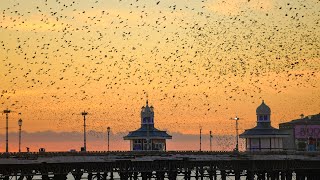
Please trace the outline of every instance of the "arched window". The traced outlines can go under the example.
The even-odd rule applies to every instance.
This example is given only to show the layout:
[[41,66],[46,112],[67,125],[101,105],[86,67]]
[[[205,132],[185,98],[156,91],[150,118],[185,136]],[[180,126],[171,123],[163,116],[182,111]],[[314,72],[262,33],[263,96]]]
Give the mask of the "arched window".
[[259,115],[259,121],[263,121],[264,119],[263,115]]

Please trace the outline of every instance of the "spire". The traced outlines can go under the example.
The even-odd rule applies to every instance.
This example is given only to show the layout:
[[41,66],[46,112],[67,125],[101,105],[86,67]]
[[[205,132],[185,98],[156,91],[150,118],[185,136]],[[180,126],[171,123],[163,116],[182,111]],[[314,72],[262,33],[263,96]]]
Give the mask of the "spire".
[[148,106],[148,93],[146,93],[146,106]]

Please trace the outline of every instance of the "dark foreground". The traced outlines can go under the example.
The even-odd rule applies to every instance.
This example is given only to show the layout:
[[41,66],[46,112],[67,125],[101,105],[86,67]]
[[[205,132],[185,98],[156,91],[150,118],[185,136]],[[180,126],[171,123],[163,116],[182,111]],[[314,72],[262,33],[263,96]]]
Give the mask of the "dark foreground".
[[80,180],[85,173],[87,179],[97,179],[99,180],[120,178],[124,180],[133,179],[141,179],[145,180],[150,179],[165,179],[174,180],[181,177],[184,179],[206,179],[215,180],[219,179],[226,180],[229,176],[236,180],[244,179],[251,180],[255,179],[260,180],[290,180],[293,178],[299,180],[305,179],[312,180],[320,180],[320,153],[290,152],[241,153],[229,152],[206,152],[184,151],[170,151],[168,152],[58,152],[36,153],[20,153],[0,154],[0,179],[8,180],[15,176],[18,179],[43,179],[66,180],[67,174],[72,173],[75,180]]

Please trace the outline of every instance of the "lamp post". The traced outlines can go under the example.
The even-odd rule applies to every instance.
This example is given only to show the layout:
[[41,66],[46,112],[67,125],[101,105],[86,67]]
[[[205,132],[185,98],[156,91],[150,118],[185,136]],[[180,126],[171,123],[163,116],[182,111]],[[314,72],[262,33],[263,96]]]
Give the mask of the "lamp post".
[[88,113],[84,111],[81,113],[84,118],[84,148],[83,146],[85,153],[87,149],[86,146],[86,116]]
[[109,144],[110,130],[112,128],[108,127],[107,127],[107,139],[108,151],[109,153]]
[[2,112],[6,114],[6,152],[10,152],[8,150],[8,114],[12,111],[8,109],[7,109]]
[[202,149],[201,147],[202,143],[202,127],[200,125],[200,150],[199,150],[201,153]]
[[21,128],[22,124],[22,120],[21,117],[18,121],[19,129],[19,154],[21,151]]
[[236,146],[234,150],[237,151],[239,150],[238,145],[239,138],[238,135],[238,120],[241,119],[236,116],[235,118],[231,118],[236,121]]
[[212,139],[213,135],[212,137],[212,131],[210,129],[210,151],[212,151]]

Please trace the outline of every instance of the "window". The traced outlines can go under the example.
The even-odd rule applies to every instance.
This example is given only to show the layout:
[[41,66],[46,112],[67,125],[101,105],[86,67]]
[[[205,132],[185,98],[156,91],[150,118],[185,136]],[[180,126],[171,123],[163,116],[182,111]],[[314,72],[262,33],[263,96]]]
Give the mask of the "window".
[[259,121],[263,121],[264,120],[263,117],[264,119],[263,115],[260,115],[259,117]]
[[268,115],[264,115],[264,120],[266,121],[270,120],[269,119]]

